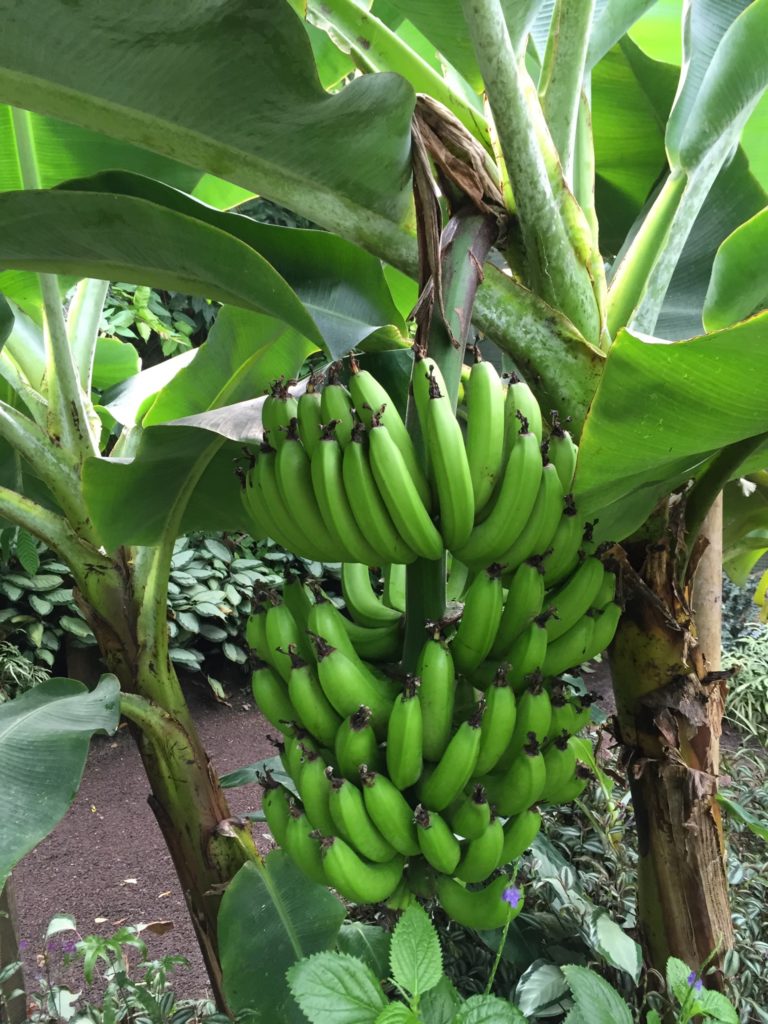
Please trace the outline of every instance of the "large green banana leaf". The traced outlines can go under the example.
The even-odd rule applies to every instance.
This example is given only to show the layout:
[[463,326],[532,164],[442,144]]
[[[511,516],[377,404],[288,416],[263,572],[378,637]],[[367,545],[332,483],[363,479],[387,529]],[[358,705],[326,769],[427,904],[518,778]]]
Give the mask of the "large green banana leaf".
[[119,722],[119,685],[115,676],[103,676],[96,688],[90,693],[82,683],[71,679],[53,678],[0,706],[0,882],[0,887],[16,863],[49,833],[62,818],[76,795],[84,768],[91,736],[96,732],[113,733]]

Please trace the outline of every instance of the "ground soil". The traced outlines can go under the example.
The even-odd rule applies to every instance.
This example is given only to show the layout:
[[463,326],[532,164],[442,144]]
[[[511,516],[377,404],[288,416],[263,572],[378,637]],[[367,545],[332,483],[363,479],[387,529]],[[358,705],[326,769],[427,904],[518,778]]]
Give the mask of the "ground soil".
[[[180,995],[197,998],[207,994],[207,977],[179,886],[161,834],[147,802],[148,785],[137,751],[127,729],[122,727],[114,737],[97,737],[93,742],[79,793],[72,807],[53,833],[22,861],[14,873],[20,939],[24,945],[25,974],[29,992],[42,971],[37,959],[49,919],[58,912],[74,914],[81,934],[111,935],[121,924],[172,922],[172,927],[161,936],[150,931],[142,933],[152,958],[181,953],[190,961],[189,967],[178,971],[176,989]],[[255,709],[248,690],[230,688],[230,706],[217,703],[202,689],[186,687],[188,698],[204,744],[217,771],[221,774],[275,754],[265,734],[273,730]],[[260,806],[260,786],[252,785],[228,791],[232,813],[242,813]],[[76,985],[79,973],[63,966],[59,942],[55,941],[50,963],[56,976]],[[270,846],[258,823],[253,830],[262,852]]]

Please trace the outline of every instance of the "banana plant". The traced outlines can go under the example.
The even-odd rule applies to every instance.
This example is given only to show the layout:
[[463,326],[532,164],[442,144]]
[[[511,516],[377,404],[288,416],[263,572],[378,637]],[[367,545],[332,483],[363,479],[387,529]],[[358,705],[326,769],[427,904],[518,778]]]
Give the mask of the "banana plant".
[[[408,0],[258,0],[175,0],[135,15],[113,0],[1,2],[0,101],[47,118],[59,118],[205,173],[191,196],[136,172],[135,164],[49,186],[21,112],[14,115],[23,187],[0,193],[0,261],[20,276],[8,280],[0,435],[14,473],[0,490],[0,514],[49,543],[72,566],[84,612],[125,692],[124,711],[135,724],[161,825],[181,876],[215,984],[218,968],[212,891],[255,855],[246,835],[221,824],[229,817],[168,662],[164,588],[173,539],[187,528],[241,525],[232,465],[240,440],[258,435],[258,396],[271,376],[292,375],[313,348],[336,359],[355,346],[397,346],[420,266],[418,238],[436,230],[423,189],[414,207],[411,168],[426,152],[448,196],[459,191],[476,214],[496,216],[501,229],[474,299],[473,324],[563,417],[569,416],[581,443],[575,498],[624,567],[626,609],[612,653],[620,737],[628,751],[641,852],[639,916],[649,957],[661,969],[670,954],[690,963],[720,962],[732,941],[716,783],[723,694],[703,572],[710,510],[727,481],[766,465],[766,293],[744,266],[746,253],[763,238],[768,162],[765,142],[768,18],[767,0]],[[135,379],[107,413],[123,429],[106,456],[87,378],[105,277],[187,290],[228,303],[205,347],[169,381]],[[263,227],[223,210],[239,197],[264,194],[326,229],[320,233]],[[64,320],[56,275],[83,280]]]

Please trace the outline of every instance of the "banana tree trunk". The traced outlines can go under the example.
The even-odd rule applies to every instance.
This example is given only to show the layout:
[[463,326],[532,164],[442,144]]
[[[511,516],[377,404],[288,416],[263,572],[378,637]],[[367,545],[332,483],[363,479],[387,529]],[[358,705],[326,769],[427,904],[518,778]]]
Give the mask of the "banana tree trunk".
[[[130,560],[121,553],[115,560],[115,572],[91,577],[78,595],[79,604],[94,633],[107,666],[120,680],[122,690],[121,711],[129,720],[149,782],[150,792],[148,799],[169,850],[190,913],[218,1007],[226,1013],[218,951],[217,914],[224,889],[244,863],[259,856],[247,826],[231,817],[227,801],[190,715],[170,660],[146,635],[140,635],[136,587]],[[162,704],[155,699],[162,692]]]
[[[663,974],[668,956],[676,956],[696,970],[709,963],[717,968],[704,979],[709,987],[723,988],[722,959],[734,942],[728,897],[723,824],[716,797],[719,769],[719,745],[725,693],[724,678],[719,671],[721,560],[718,511],[716,507],[707,519],[702,535],[709,529],[714,540],[699,561],[692,583],[679,584],[680,532],[671,524],[658,542],[628,550],[623,557],[626,609],[610,653],[617,707],[618,737],[624,746],[637,825],[639,850],[638,917],[648,961]],[[694,597],[698,617],[691,611]]]
[[[10,876],[0,890],[0,971],[21,959],[19,946],[13,876]],[[27,1018],[26,996],[23,972],[20,968],[5,981],[0,983],[0,1024],[22,1024]]]

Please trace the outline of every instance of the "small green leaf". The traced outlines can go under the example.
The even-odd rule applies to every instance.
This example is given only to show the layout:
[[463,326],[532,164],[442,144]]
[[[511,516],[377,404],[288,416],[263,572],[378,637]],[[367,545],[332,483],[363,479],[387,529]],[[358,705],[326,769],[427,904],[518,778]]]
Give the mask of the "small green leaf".
[[526,1019],[520,1011],[510,1003],[492,995],[476,995],[469,998],[459,1010],[454,1019],[454,1024],[524,1024]]
[[627,972],[637,984],[642,966],[642,953],[639,945],[604,911],[598,909],[589,922],[589,939],[596,951],[613,966]]
[[232,554],[229,548],[220,541],[213,538],[205,538],[203,542],[204,547],[215,557],[220,559],[228,564],[232,561]]
[[709,332],[727,327],[765,307],[768,297],[768,286],[763,275],[754,272],[756,267],[763,265],[768,251],[768,207],[756,214],[733,231],[720,245],[713,264],[703,312],[704,325]]
[[200,629],[199,621],[197,617],[194,613],[187,611],[179,611],[175,613],[177,623],[184,629],[193,633],[198,633]]
[[95,638],[90,628],[83,619],[72,616],[62,616],[59,620],[60,626],[65,630],[81,640],[95,642]]
[[632,1024],[632,1016],[626,1003],[612,986],[592,970],[574,965],[569,965],[561,968],[570,988],[577,1008],[591,1024]]
[[35,576],[39,569],[40,565],[40,557],[37,547],[37,543],[33,536],[24,530],[20,530],[15,545],[15,555],[18,560],[26,572],[31,576]]
[[[381,927],[357,921],[345,921],[342,925],[337,942],[338,951],[353,955],[368,965],[380,981],[388,976],[389,954],[391,935]],[[284,781],[281,777],[284,773],[279,758],[275,758],[278,770],[273,772],[273,776],[279,781]]]
[[713,1019],[724,1024],[739,1024],[739,1016],[736,1010],[729,1000],[722,994],[716,991],[704,989],[696,995],[697,1011],[699,1008]]
[[420,1001],[419,1012],[425,1024],[452,1024],[456,1014],[461,1004],[461,997],[452,982],[447,977],[443,976],[438,984],[427,992]]
[[290,990],[303,1012],[312,1024],[327,1024],[332,1021],[336,1024],[374,1024],[386,1001],[378,981],[370,970],[360,961],[346,954],[327,952],[322,952],[296,963],[288,970],[287,975]]
[[645,1024],[662,1024],[662,1020],[659,1014],[656,1010],[650,1010],[647,1014]]
[[36,595],[29,595],[29,604],[40,616],[48,616],[54,607],[53,603]]
[[752,832],[766,842],[768,842],[768,823],[762,822],[758,819],[748,810],[740,804],[719,792],[717,795],[717,800],[733,818],[744,823]]
[[568,987],[560,969],[554,964],[539,960],[532,963],[519,980],[515,992],[515,1002],[526,1016],[534,1016],[546,1008],[560,1004],[568,992]]
[[416,999],[436,985],[442,976],[442,955],[437,934],[427,914],[418,904],[414,903],[402,915],[393,933],[390,950],[390,964],[394,982]]
[[376,1019],[375,1024],[419,1024],[420,1019],[403,1003],[395,1002],[386,1007],[379,1015]]
[[682,1004],[690,997],[691,986],[688,980],[692,972],[690,967],[685,964],[682,960],[674,957],[670,957],[667,962],[666,969],[666,981],[668,989],[672,992],[679,1002]]

